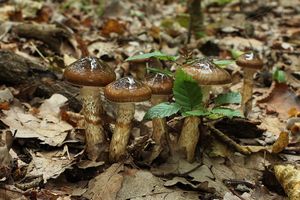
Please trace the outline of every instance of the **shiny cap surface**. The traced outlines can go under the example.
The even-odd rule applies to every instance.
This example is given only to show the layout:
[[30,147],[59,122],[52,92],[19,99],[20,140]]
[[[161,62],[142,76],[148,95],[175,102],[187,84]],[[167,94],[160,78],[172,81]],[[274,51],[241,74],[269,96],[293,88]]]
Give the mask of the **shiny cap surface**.
[[206,59],[199,59],[192,63],[182,67],[182,70],[189,75],[201,85],[219,85],[231,83],[231,75],[225,70],[217,66],[212,62],[208,59],[204,58]]
[[243,68],[260,69],[263,67],[263,63],[261,59],[259,59],[257,55],[252,52],[248,52],[248,53],[243,54],[237,58],[239,59],[236,60],[236,64],[241,67]]
[[129,77],[124,77],[122,78],[117,80],[107,85],[104,90],[104,94],[106,98],[107,99],[113,102],[125,103],[126,102],[139,102],[149,100],[151,97],[151,90],[148,86],[141,82],[134,79],[135,78]]
[[149,75],[145,78],[145,79],[144,83],[152,90],[152,94],[161,95],[168,95],[172,94],[173,82],[173,78],[171,78],[171,77],[161,73],[157,73]]
[[63,75],[64,79],[72,84],[76,85],[85,86],[94,86],[103,87],[110,83],[116,79],[116,76],[113,70],[106,63],[95,57],[85,57],[76,61],[68,66],[65,70]]

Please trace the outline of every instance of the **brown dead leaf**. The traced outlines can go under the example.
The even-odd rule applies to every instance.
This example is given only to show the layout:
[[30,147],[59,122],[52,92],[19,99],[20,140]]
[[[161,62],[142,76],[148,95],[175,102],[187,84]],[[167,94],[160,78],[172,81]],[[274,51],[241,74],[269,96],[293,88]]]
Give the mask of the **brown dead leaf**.
[[123,176],[119,173],[124,170],[124,168],[123,164],[117,163],[115,163],[109,168],[107,170],[96,177],[89,182],[88,189],[84,196],[89,199],[94,200],[115,200],[118,192],[120,189],[122,185],[123,180]]
[[43,152],[32,153],[34,152],[31,153],[32,159],[28,167],[28,173],[27,175],[37,176],[38,175],[42,175],[43,177],[44,182],[46,183],[48,179],[52,178],[56,178],[68,168],[70,168],[74,161],[74,157],[69,154],[68,157],[64,155],[63,150],[59,151]]
[[3,111],[5,117],[1,121],[7,125],[12,132],[16,132],[15,138],[37,138],[47,144],[54,146],[59,146],[63,143],[67,136],[69,131],[73,129],[71,125],[65,122],[60,119],[60,112],[59,107],[65,103],[67,99],[61,95],[54,94],[51,98],[45,101],[41,106],[39,112],[37,116],[35,116],[29,112],[26,112],[22,106],[17,104],[11,106],[11,109],[7,111]]
[[259,100],[259,103],[266,103],[269,110],[276,110],[276,111],[281,119],[285,119],[288,118],[289,114],[288,113],[290,109],[295,108],[299,110],[300,110],[300,104],[295,93],[291,90],[290,89],[288,85],[281,83],[274,82],[274,87],[271,87],[271,91],[270,89],[269,94],[266,98]]
[[102,31],[101,31],[103,35],[108,36],[112,33],[117,33],[118,35],[122,35],[125,31],[125,25],[121,22],[115,19],[108,19],[104,24],[102,28]]
[[0,104],[0,110],[9,110],[10,106],[11,105],[7,102],[3,102],[1,103]]
[[284,150],[284,148],[288,146],[289,142],[289,136],[288,132],[287,132],[284,131],[280,133],[279,137],[275,143],[273,145],[272,149],[272,153],[278,153]]

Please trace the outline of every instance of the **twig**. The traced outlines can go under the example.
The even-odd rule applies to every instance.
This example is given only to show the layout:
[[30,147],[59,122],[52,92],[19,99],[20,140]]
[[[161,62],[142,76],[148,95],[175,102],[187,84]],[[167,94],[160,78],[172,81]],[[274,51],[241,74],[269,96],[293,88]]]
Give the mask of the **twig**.
[[235,149],[236,150],[241,153],[244,154],[248,155],[251,154],[251,150],[250,152],[246,147],[240,145],[233,140],[222,132],[214,127],[212,124],[208,124],[209,129],[210,128],[212,133],[220,140],[224,142]]

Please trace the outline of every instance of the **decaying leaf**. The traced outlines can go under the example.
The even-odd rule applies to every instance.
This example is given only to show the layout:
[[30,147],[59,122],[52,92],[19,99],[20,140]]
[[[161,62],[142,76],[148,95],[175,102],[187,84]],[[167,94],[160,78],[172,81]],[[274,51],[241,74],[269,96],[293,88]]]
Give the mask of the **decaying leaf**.
[[117,200],[122,200],[126,199],[135,200],[162,200],[160,199],[169,200],[183,200],[187,199],[192,200],[198,200],[200,195],[196,192],[191,191],[191,192],[182,191],[182,190],[174,188],[171,189],[164,187],[164,181],[161,179],[146,171],[131,169],[126,169],[124,173],[124,180],[123,185],[117,196]]
[[43,152],[31,153],[32,159],[28,167],[28,171],[27,175],[31,176],[35,176],[42,175],[44,182],[46,183],[48,179],[52,178],[56,178],[68,168],[72,166],[74,161],[74,157],[70,157],[68,156],[62,155],[62,151],[53,151],[51,152]]
[[16,132],[15,138],[36,138],[40,140],[44,143],[53,146],[58,146],[62,145],[68,134],[68,131],[72,130],[73,127],[59,118],[59,108],[67,99],[61,95],[54,94],[49,100],[47,100],[41,105],[39,115],[35,116],[30,113],[26,112],[21,105],[13,105],[10,110],[4,111],[5,117],[0,120],[7,125],[12,132]]
[[123,180],[123,176],[119,173],[124,170],[124,168],[123,164],[117,163],[115,163],[109,168],[107,170],[96,177],[89,182],[88,189],[84,195],[87,198],[93,200],[112,200],[116,199],[117,194],[120,189],[122,185]]
[[269,92],[269,95],[265,98],[258,101],[261,103],[266,103],[267,108],[270,110],[274,110],[278,113],[280,118],[284,119],[288,118],[289,113],[288,115],[290,109],[295,108],[299,110],[300,108],[300,104],[295,93],[289,88],[289,86],[283,83],[278,83],[274,82]]
[[288,196],[290,200],[299,200],[300,198],[300,170],[295,167],[296,166],[290,165],[275,165],[274,167],[275,175],[276,177],[283,187]]
[[276,141],[273,145],[272,148],[272,153],[278,153],[282,151],[283,149],[284,151],[284,148],[288,146],[289,142],[289,136],[288,132],[281,132],[278,139]]

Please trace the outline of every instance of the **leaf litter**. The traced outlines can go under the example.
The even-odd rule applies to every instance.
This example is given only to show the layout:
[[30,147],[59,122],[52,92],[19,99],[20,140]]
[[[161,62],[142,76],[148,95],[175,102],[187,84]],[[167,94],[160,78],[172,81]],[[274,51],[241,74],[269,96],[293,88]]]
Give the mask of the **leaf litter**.
[[[41,175],[43,188],[35,193],[40,198],[70,199],[82,195],[88,199],[207,199],[211,198],[228,199],[283,199],[284,197],[271,191],[260,182],[266,167],[275,165],[275,174],[290,198],[294,198],[294,188],[299,185],[298,175],[299,171],[299,122],[293,121],[289,113],[291,109],[300,110],[297,91],[299,87],[297,72],[299,65],[297,52],[299,41],[299,33],[297,21],[290,18],[291,13],[297,18],[295,11],[300,6],[297,1],[280,0],[266,4],[268,10],[259,15],[260,4],[246,4],[244,14],[234,12],[238,5],[237,0],[221,7],[211,3],[205,10],[206,20],[211,22],[206,31],[207,39],[218,46],[218,56],[230,59],[230,49],[244,50],[255,49],[264,59],[266,66],[280,70],[287,75],[287,83],[273,83],[274,87],[269,88],[267,77],[275,77],[264,71],[257,73],[254,97],[256,101],[252,115],[247,123],[239,121],[235,124],[243,129],[227,129],[227,140],[242,146],[245,145],[253,154],[244,156],[222,140],[217,140],[213,134],[206,134],[202,138],[197,162],[189,163],[179,157],[174,156],[163,163],[156,163],[148,166],[137,158],[131,158],[123,164],[111,164],[100,162],[85,162],[82,152],[84,141],[79,139],[83,126],[79,125],[83,115],[74,116],[72,125],[61,119],[62,111],[68,103],[67,98],[59,94],[47,95],[41,105],[29,105],[27,100],[14,98],[7,92],[0,97],[5,100],[5,105],[1,105],[1,132],[9,131],[14,134],[14,146],[10,153],[19,163],[22,157],[27,169],[24,179]],[[62,29],[72,30],[72,38],[58,40],[59,49],[50,48],[46,42],[36,37],[13,36],[13,24],[1,23],[1,48],[7,48],[35,62],[49,61],[56,53],[65,64],[58,64],[58,71],[62,71],[65,65],[69,64],[86,53],[100,57],[108,62],[115,70],[118,77],[135,73],[127,66],[125,60],[136,52],[141,51],[148,53],[158,50],[167,55],[178,55],[186,39],[187,29],[178,14],[183,14],[187,6],[178,2],[165,5],[159,2],[110,1],[102,8],[93,2],[89,6],[81,0],[73,4],[71,0],[65,0],[62,6],[52,2],[45,2],[27,1],[15,1],[15,5],[6,5],[0,8],[0,17],[2,21],[41,21],[48,23],[57,22]],[[151,125],[147,124],[147,131],[143,130],[141,121],[149,105],[138,105],[135,125],[139,125],[131,139],[133,152],[138,149],[147,155],[147,151],[151,148],[151,139],[147,140]],[[14,199],[25,199],[26,194],[8,184],[6,189],[0,188],[0,195]],[[201,56],[205,53],[199,49],[204,42],[200,40],[193,40],[194,54]],[[172,131],[172,137],[177,138],[181,124],[175,120],[175,128],[169,127]],[[253,138],[244,138],[242,133],[250,130],[255,133]],[[239,95],[233,95],[232,103],[239,105]],[[65,182],[70,188],[62,188],[54,183]],[[220,13],[213,10],[223,9],[223,24],[220,20]],[[232,91],[240,87],[240,78],[236,85],[231,86]],[[112,113],[113,107],[105,106],[107,113]],[[211,145],[206,150],[208,137],[212,139]],[[33,188],[42,186],[37,184],[28,189],[34,194]],[[234,69],[240,74],[239,70],[234,63],[230,70]],[[111,123],[106,129],[111,135],[110,128],[115,124]],[[249,20],[255,31],[251,33],[251,26],[247,27]],[[226,133],[224,126],[220,125],[219,129]],[[75,180],[75,184],[69,183],[72,176]],[[219,105],[227,97],[215,102]],[[253,120],[259,121],[261,124],[251,124]],[[252,11],[259,11],[251,18]],[[292,162],[293,166],[281,165]],[[168,66],[168,61],[164,61],[163,65]],[[260,96],[266,96],[262,102]],[[135,151],[137,157],[142,154]],[[245,32],[250,37],[244,38]],[[285,178],[289,173],[292,178]],[[102,14],[103,20],[98,19]],[[23,181],[16,179],[19,184]]]

